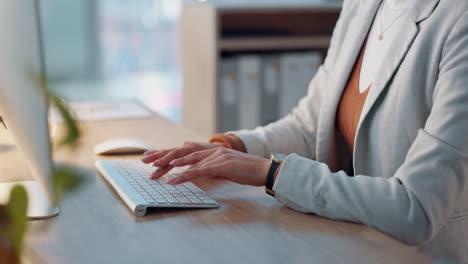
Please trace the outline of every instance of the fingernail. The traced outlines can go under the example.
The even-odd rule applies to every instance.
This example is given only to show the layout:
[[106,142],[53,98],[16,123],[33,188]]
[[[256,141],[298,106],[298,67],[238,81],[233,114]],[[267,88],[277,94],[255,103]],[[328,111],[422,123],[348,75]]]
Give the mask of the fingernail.
[[155,167],[159,167],[157,165],[160,163],[161,159],[157,159],[159,160],[155,160],[153,163],[154,168]]
[[172,160],[169,164],[169,165],[173,165],[177,163],[178,161],[178,159],[176,159]]
[[156,175],[160,170],[159,168],[157,169],[153,172],[151,174],[149,178],[150,179],[154,179],[154,178]]

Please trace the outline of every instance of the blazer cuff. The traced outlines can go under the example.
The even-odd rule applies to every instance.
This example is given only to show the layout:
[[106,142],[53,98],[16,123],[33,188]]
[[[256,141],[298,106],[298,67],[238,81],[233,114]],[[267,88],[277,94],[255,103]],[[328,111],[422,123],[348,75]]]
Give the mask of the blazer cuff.
[[[317,164],[316,172],[311,171],[307,181],[315,181],[320,180],[313,174],[318,174],[320,169],[320,163],[300,156],[296,154],[290,154],[281,164],[281,166],[277,172],[277,174],[273,188],[275,194],[275,198],[280,202],[298,211],[309,213],[313,213],[321,215],[327,210],[330,205],[327,206],[327,201],[325,198],[324,191],[317,187],[312,189],[308,190],[308,196],[307,198],[303,196],[303,184],[298,182],[302,177],[295,177],[298,172],[298,168],[303,167],[305,161]],[[301,201],[306,202],[303,200],[307,200],[306,204],[300,205],[295,201]],[[318,185],[314,184],[312,185],[316,186]]]
[[250,130],[241,130],[239,131],[230,131],[225,134],[229,134],[237,136],[243,143],[245,147],[246,151],[246,153],[255,155],[267,158],[270,158],[270,152],[266,149],[265,148],[266,143],[263,142],[265,141]]

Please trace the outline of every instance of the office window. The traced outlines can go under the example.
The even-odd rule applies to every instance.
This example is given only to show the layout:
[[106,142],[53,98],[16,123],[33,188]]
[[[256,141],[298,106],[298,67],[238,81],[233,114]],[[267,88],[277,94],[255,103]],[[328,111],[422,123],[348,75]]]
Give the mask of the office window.
[[47,73],[54,89],[67,99],[74,100],[97,99],[115,99],[134,98],[143,102],[151,109],[177,122],[181,119],[181,103],[182,97],[179,50],[179,37],[178,26],[181,4],[181,0],[140,0],[136,1],[120,0],[41,0],[41,6],[46,57]]

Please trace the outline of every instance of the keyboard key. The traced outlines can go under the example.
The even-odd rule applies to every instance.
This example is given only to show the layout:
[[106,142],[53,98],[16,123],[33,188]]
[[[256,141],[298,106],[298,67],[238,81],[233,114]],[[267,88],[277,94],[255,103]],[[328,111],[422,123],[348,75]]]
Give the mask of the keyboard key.
[[181,197],[176,197],[178,201],[179,200],[181,203],[191,204],[192,203],[189,199]]
[[176,204],[180,203],[179,200],[178,200],[174,198],[166,198],[166,199],[169,203]]
[[156,202],[162,204],[166,204],[167,203],[166,199],[156,199]]
[[191,203],[198,204],[203,204],[204,203],[201,199],[195,198],[193,198],[189,199],[193,202]]
[[202,201],[206,204],[217,204],[217,202],[215,200],[211,199],[205,199]]

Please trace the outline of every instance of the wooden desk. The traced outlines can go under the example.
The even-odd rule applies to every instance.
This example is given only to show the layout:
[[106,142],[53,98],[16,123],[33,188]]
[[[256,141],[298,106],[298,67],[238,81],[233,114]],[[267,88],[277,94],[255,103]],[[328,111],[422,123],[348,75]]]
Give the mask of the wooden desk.
[[[283,206],[264,193],[262,188],[243,186],[223,181],[203,181],[195,182],[219,201],[221,205],[220,209],[186,210],[155,210],[145,217],[134,217],[103,178],[95,172],[94,161],[97,157],[92,152],[93,144],[112,137],[128,136],[141,138],[161,148],[177,145],[186,140],[207,140],[156,116],[149,120],[126,120],[82,123],[84,133],[81,150],[73,155],[64,152],[56,153],[56,160],[73,163],[88,171],[88,184],[76,193],[70,195],[61,205],[61,213],[58,217],[45,221],[30,222],[26,243],[43,261],[35,259],[31,263],[219,263],[411,263],[425,263],[430,261],[415,248],[406,246],[373,229],[360,225],[329,220],[317,216],[300,213]],[[0,181],[9,181],[29,178],[27,171],[22,167],[19,155],[8,146],[9,136],[2,129],[0,140]],[[44,231],[45,223],[50,227]]]

